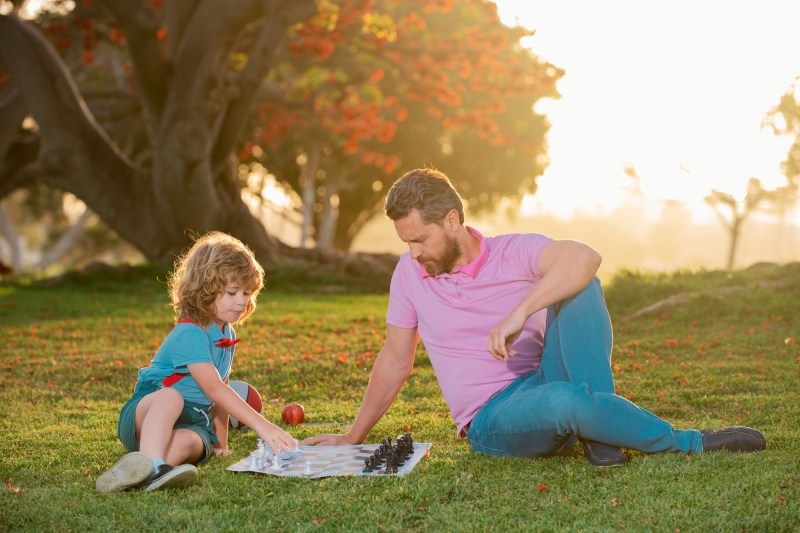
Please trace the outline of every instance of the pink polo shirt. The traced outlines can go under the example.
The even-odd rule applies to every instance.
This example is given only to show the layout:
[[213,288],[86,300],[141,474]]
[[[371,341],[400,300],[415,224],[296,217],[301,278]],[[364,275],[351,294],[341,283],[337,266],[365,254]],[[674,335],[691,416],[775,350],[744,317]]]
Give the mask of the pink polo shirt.
[[480,239],[480,254],[474,261],[451,272],[432,276],[406,253],[401,256],[393,275],[386,321],[392,325],[403,328],[417,328],[427,351],[458,434],[488,400],[518,377],[538,368],[541,357],[546,310],[539,311],[529,318],[520,336],[511,347],[518,354],[504,362],[497,361],[487,350],[489,331],[513,309],[542,277],[538,267],[539,255],[553,239],[539,234],[513,234],[484,238],[477,230],[468,227],[469,232]]

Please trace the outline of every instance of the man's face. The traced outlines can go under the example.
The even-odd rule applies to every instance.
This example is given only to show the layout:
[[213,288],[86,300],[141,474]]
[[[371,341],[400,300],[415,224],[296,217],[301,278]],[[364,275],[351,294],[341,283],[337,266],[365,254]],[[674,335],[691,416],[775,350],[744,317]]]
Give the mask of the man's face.
[[454,267],[462,251],[458,241],[447,232],[443,224],[435,223],[425,223],[418,210],[414,209],[408,216],[394,221],[396,231],[400,239],[408,244],[411,257],[422,265],[428,273],[434,275],[444,272],[450,272]]

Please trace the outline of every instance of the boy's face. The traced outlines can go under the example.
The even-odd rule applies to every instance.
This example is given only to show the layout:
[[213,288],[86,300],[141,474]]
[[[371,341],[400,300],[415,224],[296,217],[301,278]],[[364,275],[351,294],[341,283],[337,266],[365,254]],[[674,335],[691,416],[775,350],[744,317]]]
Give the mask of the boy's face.
[[252,294],[251,288],[243,287],[241,283],[232,282],[227,284],[221,294],[217,296],[214,306],[216,323],[222,328],[225,323],[236,323],[247,308]]

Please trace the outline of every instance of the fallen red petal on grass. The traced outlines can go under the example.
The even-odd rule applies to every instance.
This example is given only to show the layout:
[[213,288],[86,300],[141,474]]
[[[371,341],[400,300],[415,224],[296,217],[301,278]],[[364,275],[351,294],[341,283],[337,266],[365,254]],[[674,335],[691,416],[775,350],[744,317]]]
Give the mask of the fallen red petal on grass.
[[539,483],[538,488],[540,492],[544,492],[548,489],[547,488],[545,484],[540,484]]

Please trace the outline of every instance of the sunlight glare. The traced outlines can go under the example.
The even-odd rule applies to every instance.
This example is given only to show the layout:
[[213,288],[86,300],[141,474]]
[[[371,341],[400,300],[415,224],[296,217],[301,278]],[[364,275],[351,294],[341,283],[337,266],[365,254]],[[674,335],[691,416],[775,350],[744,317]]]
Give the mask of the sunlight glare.
[[748,179],[755,176],[771,188],[786,182],[780,168],[792,140],[789,136],[776,137],[769,128],[762,128],[763,119],[800,75],[800,63],[791,59],[796,45],[793,24],[800,16],[800,3],[786,0],[755,4],[733,4],[719,0],[701,2],[682,0],[643,3],[633,0],[580,3],[580,16],[576,16],[575,3],[552,0],[497,0],[498,12],[506,24],[520,24],[537,32],[523,42],[537,55],[567,71],[559,83],[560,100],[540,100],[535,109],[547,115],[551,128],[548,135],[550,165],[538,181],[537,203],[523,199],[523,214],[534,208],[568,216],[574,209],[610,210],[631,198],[629,177],[623,172],[625,165],[635,166],[641,179],[641,190],[651,202],[676,200],[697,206],[696,215],[707,217],[713,215],[702,200],[713,187],[743,198]]

